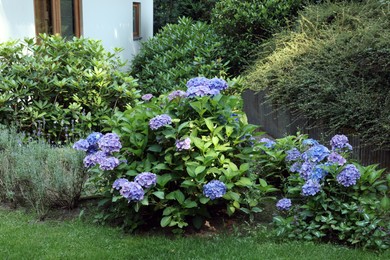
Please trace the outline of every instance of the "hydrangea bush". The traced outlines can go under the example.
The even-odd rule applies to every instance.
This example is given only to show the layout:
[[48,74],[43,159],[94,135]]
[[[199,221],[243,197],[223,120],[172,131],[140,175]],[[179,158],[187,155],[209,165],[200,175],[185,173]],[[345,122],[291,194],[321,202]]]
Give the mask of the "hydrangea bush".
[[305,135],[291,136],[276,140],[271,146],[269,141],[264,143],[262,147],[263,152],[259,153],[259,163],[268,162],[262,169],[278,170],[283,173],[277,175],[279,188],[283,191],[283,198],[277,202],[276,207],[280,212],[280,216],[273,217],[276,226],[278,235],[295,239],[335,241],[345,244],[382,250],[389,247],[389,233],[390,229],[388,212],[389,208],[388,189],[390,177],[384,175],[384,170],[378,170],[377,165],[363,166],[350,159],[352,147],[348,142],[347,135],[336,135],[330,140],[329,148],[315,140],[309,139]]
[[[100,159],[95,160],[95,166],[88,162],[86,166],[91,166],[91,175],[98,191],[103,192],[109,200],[104,201],[108,209],[102,215],[103,219],[114,219],[121,222],[127,229],[134,229],[146,222],[150,227],[157,218],[162,227],[184,228],[189,225],[199,228],[206,219],[222,212],[230,216],[237,211],[253,214],[261,211],[260,207],[261,197],[266,193],[276,190],[250,171],[251,157],[254,153],[254,132],[257,126],[248,124],[246,117],[242,110],[242,100],[237,96],[224,94],[229,86],[223,79],[198,77],[188,81],[186,90],[176,90],[158,97],[143,98],[133,107],[129,107],[125,112],[117,112],[114,117],[106,118],[106,123],[112,127],[108,130],[118,135],[121,142],[121,148],[115,149],[117,160],[127,162],[119,164],[114,170],[103,169]],[[115,138],[108,138],[114,143],[101,141],[107,133],[97,143],[102,152],[104,147],[120,147],[114,142]],[[89,149],[84,141],[79,141],[75,146],[79,144],[85,151]],[[246,194],[257,194],[256,199]],[[100,156],[98,151],[95,156]]]

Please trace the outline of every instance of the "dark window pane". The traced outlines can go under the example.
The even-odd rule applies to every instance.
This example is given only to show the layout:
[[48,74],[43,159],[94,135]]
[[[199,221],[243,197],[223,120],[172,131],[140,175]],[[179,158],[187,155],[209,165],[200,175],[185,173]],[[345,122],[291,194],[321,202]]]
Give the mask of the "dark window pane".
[[75,36],[74,14],[74,9],[73,0],[61,0],[61,35],[64,37],[72,38],[71,37]]

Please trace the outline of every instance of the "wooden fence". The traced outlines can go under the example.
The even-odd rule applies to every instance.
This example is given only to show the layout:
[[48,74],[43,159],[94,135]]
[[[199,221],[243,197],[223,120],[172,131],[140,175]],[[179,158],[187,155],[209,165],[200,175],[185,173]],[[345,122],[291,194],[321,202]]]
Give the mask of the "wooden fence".
[[[311,138],[324,141],[328,144],[330,139],[335,133],[331,133],[325,129],[313,126],[313,122],[300,115],[293,114],[289,109],[281,107],[277,107],[266,101],[264,92],[255,92],[251,90],[248,90],[243,93],[244,109],[247,115],[249,123],[259,125],[263,131],[275,138],[280,138],[286,135],[295,134],[299,131],[302,133],[307,133]],[[349,141],[353,148],[353,157],[358,160],[364,165],[375,164],[379,164],[381,168],[386,168],[390,171],[390,150],[378,150],[376,147],[368,145],[363,145],[359,137],[347,134]],[[340,134],[344,133],[336,133]]]

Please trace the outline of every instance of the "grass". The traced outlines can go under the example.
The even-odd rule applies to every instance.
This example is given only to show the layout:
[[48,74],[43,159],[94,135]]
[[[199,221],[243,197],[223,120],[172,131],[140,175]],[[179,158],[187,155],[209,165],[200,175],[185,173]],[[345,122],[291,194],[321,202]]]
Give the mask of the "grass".
[[295,241],[280,243],[273,239],[267,238],[263,234],[254,232],[249,236],[238,236],[222,234],[174,238],[161,235],[131,235],[122,233],[119,229],[92,225],[85,223],[78,219],[61,221],[51,221],[39,222],[32,216],[19,211],[11,211],[0,208],[0,259],[128,259],[132,258],[139,259],[266,259],[338,259],[342,260],[377,259],[390,259],[390,250],[380,255],[370,252],[326,244],[319,244]]

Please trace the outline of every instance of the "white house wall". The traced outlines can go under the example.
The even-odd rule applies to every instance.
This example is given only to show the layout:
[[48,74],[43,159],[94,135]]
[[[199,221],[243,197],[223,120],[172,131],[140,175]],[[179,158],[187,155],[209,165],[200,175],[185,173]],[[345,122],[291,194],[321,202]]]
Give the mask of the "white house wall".
[[0,42],[19,39],[26,37],[34,37],[35,35],[34,9],[33,4],[33,0],[0,0]]
[[[102,41],[103,45],[107,50],[111,51],[116,47],[122,48],[121,58],[130,61],[139,50],[141,42],[153,36],[153,0],[141,0],[137,1],[127,0],[82,0],[82,36],[97,39]],[[34,0],[0,0],[0,43],[12,39],[21,39],[25,37],[35,37]],[[133,2],[137,2],[141,3],[141,40],[133,41],[133,14],[132,10]]]

